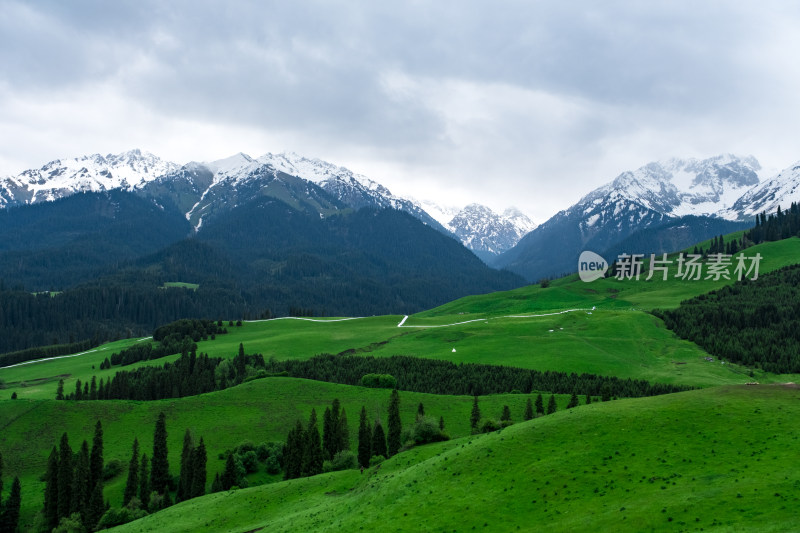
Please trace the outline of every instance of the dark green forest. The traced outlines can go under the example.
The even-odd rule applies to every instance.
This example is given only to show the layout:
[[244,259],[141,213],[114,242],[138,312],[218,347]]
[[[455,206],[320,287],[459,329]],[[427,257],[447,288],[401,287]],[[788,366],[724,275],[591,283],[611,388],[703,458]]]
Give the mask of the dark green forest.
[[655,315],[664,320],[666,326],[682,338],[695,342],[709,353],[723,359],[777,373],[800,373],[800,265],[793,265],[758,277],[755,281],[744,279],[739,282],[683,302],[677,309],[653,311]]

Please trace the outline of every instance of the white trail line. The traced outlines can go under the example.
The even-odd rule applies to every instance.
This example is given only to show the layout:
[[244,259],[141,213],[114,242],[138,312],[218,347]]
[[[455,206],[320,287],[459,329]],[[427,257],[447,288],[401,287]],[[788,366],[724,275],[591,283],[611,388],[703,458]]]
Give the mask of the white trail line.
[[[402,327],[409,328],[423,328],[446,327],[470,323],[477,322],[488,322],[489,318],[480,319],[476,319],[453,323],[440,325],[404,325],[409,316],[406,314],[397,326],[398,328]],[[568,313],[582,311],[587,311],[585,312],[596,310],[593,308],[591,309],[572,309],[550,313],[527,315],[509,315],[496,318],[532,318],[558,315]]]
[[318,319],[298,317],[277,317],[279,318],[257,320],[245,321],[251,323],[255,323],[271,321],[282,320],[298,320],[314,322],[322,323],[327,322],[338,322],[345,321],[358,320],[366,317],[352,317],[333,319]]
[[[19,363],[3,367],[0,367],[2,369],[12,368],[20,366],[44,362],[58,359],[67,358],[71,358],[80,356],[91,353],[97,352],[100,348],[99,347],[94,349],[80,353],[53,357],[33,360]],[[141,342],[145,340],[151,339],[153,337],[148,337],[137,340],[136,343]]]

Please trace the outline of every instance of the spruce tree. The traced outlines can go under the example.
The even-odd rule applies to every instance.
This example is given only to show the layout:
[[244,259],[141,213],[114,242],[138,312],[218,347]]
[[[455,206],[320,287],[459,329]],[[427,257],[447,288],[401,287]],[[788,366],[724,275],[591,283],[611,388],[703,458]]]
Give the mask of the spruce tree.
[[164,494],[167,490],[169,482],[169,471],[167,441],[167,434],[165,420],[165,414],[161,412],[156,423],[154,433],[153,454],[151,463],[150,482],[150,489],[160,494]]
[[525,421],[530,420],[534,418],[534,413],[532,400],[528,396],[526,403],[526,405],[523,417]]
[[342,408],[339,420],[338,429],[337,427],[339,450],[338,448],[337,453],[343,451],[350,451],[350,444],[349,427],[345,408]]
[[88,531],[93,531],[105,511],[105,506],[103,496],[103,484],[102,479],[95,484],[89,499],[84,524]]
[[85,518],[90,493],[89,474],[89,454],[88,443],[84,439],[76,459],[72,482],[71,499],[70,514],[79,513]]
[[332,416],[330,407],[326,407],[323,416],[323,432],[322,436],[323,448],[326,460],[331,460],[334,454],[333,450],[334,430],[332,422]]
[[236,485],[238,477],[233,453],[229,453],[227,457],[223,473],[220,479],[222,490],[229,490]]
[[440,431],[444,431],[445,427],[443,416],[440,416],[439,423],[439,427]]
[[419,420],[425,416],[424,406],[422,402],[420,402],[418,406],[417,412],[416,419]]
[[16,475],[11,486],[11,490],[9,496],[0,509],[0,531],[10,533],[14,533],[18,530],[21,502],[21,485],[18,477]]
[[93,375],[91,379],[90,389],[89,394],[89,399],[92,400],[97,400],[97,385],[96,376]]
[[471,428],[473,433],[476,433],[478,429],[478,424],[481,418],[481,414],[480,409],[478,405],[478,397],[476,394],[473,399],[473,404],[470,418],[470,422]]
[[592,403],[592,399],[590,394],[586,394],[585,400],[585,404],[588,405]]
[[45,483],[44,513],[48,530],[55,528],[58,524],[59,519],[58,512],[58,478],[59,468],[58,459],[59,455],[55,445],[52,449],[48,459]]
[[146,509],[149,507],[151,490],[149,480],[149,462],[147,454],[142,454],[139,475],[139,498],[142,503],[142,508]]
[[330,452],[330,459],[332,459],[335,454],[342,449],[341,436],[339,430],[340,426],[341,406],[339,398],[335,398],[332,403],[330,419],[331,427]]
[[91,453],[89,477],[89,495],[94,489],[94,485],[103,482],[102,476],[103,474],[104,461],[103,442],[103,429],[99,419],[96,423]]
[[287,440],[284,449],[284,455],[285,471],[284,475],[285,479],[292,479],[300,477],[302,473],[302,469],[304,449],[304,433],[301,422],[297,419],[295,428],[291,430],[287,436]]
[[214,479],[212,482],[211,488],[211,492],[214,493],[219,492],[223,490],[220,476],[218,472],[215,475]]
[[579,405],[579,400],[576,392],[574,390],[567,405],[568,409],[576,407]]
[[139,485],[139,445],[138,440],[136,437],[134,440],[131,458],[129,462],[129,469],[124,492],[122,505],[125,506],[129,503],[132,498],[136,496]]
[[83,399],[82,388],[82,384],[80,379],[78,379],[76,383],[76,388],[74,398],[77,402]]
[[0,512],[2,509],[2,504],[3,484],[3,468],[4,466],[3,461],[2,454],[0,451]]
[[385,433],[380,420],[376,420],[372,433],[372,456],[380,456],[387,457],[387,447]]
[[205,490],[207,477],[207,451],[202,436],[198,445],[192,450],[192,466],[191,485],[188,497],[193,498],[201,496],[205,494]]
[[184,435],[180,466],[180,472],[176,496],[176,502],[184,501],[190,497],[192,472],[192,455],[194,448],[194,442],[190,430],[187,428]]
[[323,459],[323,454],[320,435],[317,425],[317,417],[315,409],[312,410],[305,435],[305,450],[303,460],[302,474],[305,476],[312,476],[322,473]]
[[543,398],[541,394],[542,393],[539,393],[535,401],[535,408],[537,415],[544,415],[545,411],[544,410]]
[[372,455],[371,451],[372,447],[372,434],[367,416],[366,408],[362,406],[359,423],[358,442],[358,462],[361,467],[369,467],[369,460]]
[[71,505],[72,473],[73,473],[73,453],[69,443],[66,431],[61,438],[59,450],[58,489],[58,521],[63,517],[68,517],[70,513]]
[[556,412],[557,409],[556,402],[554,395],[551,395],[548,401],[547,409],[547,413],[548,415]]
[[64,380],[60,379],[58,383],[56,395],[56,400],[64,400]]
[[395,388],[390,395],[388,414],[388,422],[387,451],[390,457],[399,452],[401,444],[402,427],[399,408],[400,404],[399,393]]
[[504,422],[510,422],[511,420],[511,414],[510,409],[508,405],[504,405],[502,411],[501,415],[500,420]]

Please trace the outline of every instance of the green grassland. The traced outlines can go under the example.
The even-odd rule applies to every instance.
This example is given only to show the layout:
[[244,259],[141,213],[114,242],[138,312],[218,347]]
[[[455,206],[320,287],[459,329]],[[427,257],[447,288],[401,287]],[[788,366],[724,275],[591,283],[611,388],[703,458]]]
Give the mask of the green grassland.
[[532,531],[744,531],[775,532],[796,530],[796,509],[800,491],[800,472],[795,467],[800,414],[800,391],[796,388],[775,385],[724,387],[650,398],[624,400],[584,406],[512,426],[499,432],[422,447],[405,452],[366,472],[348,471],[210,495],[183,503],[117,529],[121,532],[178,531],[346,531]]
[[[593,373],[696,386],[742,383],[752,380],[743,368],[704,361],[707,354],[694,344],[680,340],[642,309],[677,306],[681,301],[732,282],[727,280],[685,281],[671,277],[666,281],[602,279],[586,284],[572,276],[554,281],[550,287],[530,286],[510,291],[467,297],[408,318],[403,328],[396,327],[403,317],[394,315],[347,320],[329,319],[283,319],[245,323],[240,327],[228,327],[230,333],[199,344],[199,350],[213,356],[232,357],[242,342],[247,352],[282,359],[293,358],[306,359],[321,353],[338,353],[350,349],[377,356],[410,355],[455,361],[510,365],[533,369]],[[53,398],[58,378],[65,377],[66,390],[71,391],[75,381],[112,376],[118,369],[98,370],[104,358],[135,340],[128,340],[106,345],[86,355],[0,370],[0,377],[10,385],[5,395],[16,391],[21,398]],[[800,261],[800,239],[794,238],[750,247],[746,255],[762,254],[761,274]],[[754,378],[762,382],[792,380],[792,376],[773,376],[756,371]],[[563,314],[525,318],[507,318],[511,316],[554,313],[574,309],[582,310]],[[139,364],[162,364],[168,359]]]
[[[297,419],[307,421],[312,408],[316,408],[319,418],[334,398],[339,398],[347,413],[353,448],[357,442],[358,419],[362,405],[366,407],[371,421],[380,416],[385,425],[389,394],[388,390],[339,385],[292,378],[265,378],[222,391],[199,396],[151,402],[111,401],[69,402],[50,400],[0,400],[0,450],[3,454],[6,476],[20,475],[23,489],[23,515],[28,522],[41,507],[44,484],[38,479],[45,473],[47,456],[64,431],[68,432],[72,448],[77,450],[83,438],[91,442],[95,422],[100,418],[104,429],[105,461],[120,460],[127,466],[134,437],[139,439],[144,453],[151,453],[154,424],[159,412],[164,411],[167,417],[169,458],[173,472],[177,472],[185,428],[190,428],[197,437],[204,437],[209,455],[209,482],[224,465],[216,455],[247,440],[255,443],[284,440]],[[454,437],[468,435],[472,398],[465,396],[442,396],[401,391],[401,414],[404,424],[412,424],[419,403],[423,403],[427,415],[444,418],[447,432]],[[485,395],[480,402],[482,413],[489,418],[499,419],[504,404],[510,406],[513,420],[521,420],[528,394]],[[114,505],[119,505],[126,480],[124,473],[106,485],[105,496]],[[556,395],[557,403],[563,410],[569,399],[569,395]]]

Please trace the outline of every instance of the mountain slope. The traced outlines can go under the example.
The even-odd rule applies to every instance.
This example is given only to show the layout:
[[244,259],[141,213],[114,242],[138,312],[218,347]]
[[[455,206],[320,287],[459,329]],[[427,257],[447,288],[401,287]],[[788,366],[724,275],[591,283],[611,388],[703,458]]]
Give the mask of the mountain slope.
[[578,256],[585,248],[598,252],[613,248],[619,242],[638,231],[663,224],[680,216],[713,214],[733,205],[734,200],[758,180],[757,171],[760,167],[754,157],[740,158],[728,154],[703,160],[685,160],[673,159],[658,163],[651,163],[634,171],[623,173],[610,183],[591,192],[570,208],[560,212],[525,236],[516,246],[496,259],[492,265],[509,269],[533,281],[574,271]]
[[743,219],[752,220],[755,215],[764,212],[771,214],[777,211],[778,207],[788,209],[793,202],[800,203],[800,161],[785,169],[774,177],[759,184],[750,189],[735,202],[731,208],[723,211],[719,215],[731,219]]
[[456,214],[448,223],[446,227],[456,235],[463,244],[482,259],[487,261],[517,244],[522,237],[533,229],[535,225],[529,218],[515,208],[509,208],[502,214],[497,214],[488,207],[478,204],[470,204]]
[[177,165],[163,160],[152,154],[135,149],[121,154],[103,156],[98,154],[69,159],[51,161],[39,169],[27,170],[15,176],[8,177],[0,181],[0,208],[55,200],[79,192],[97,192],[117,189],[132,190],[164,174],[176,169]]

